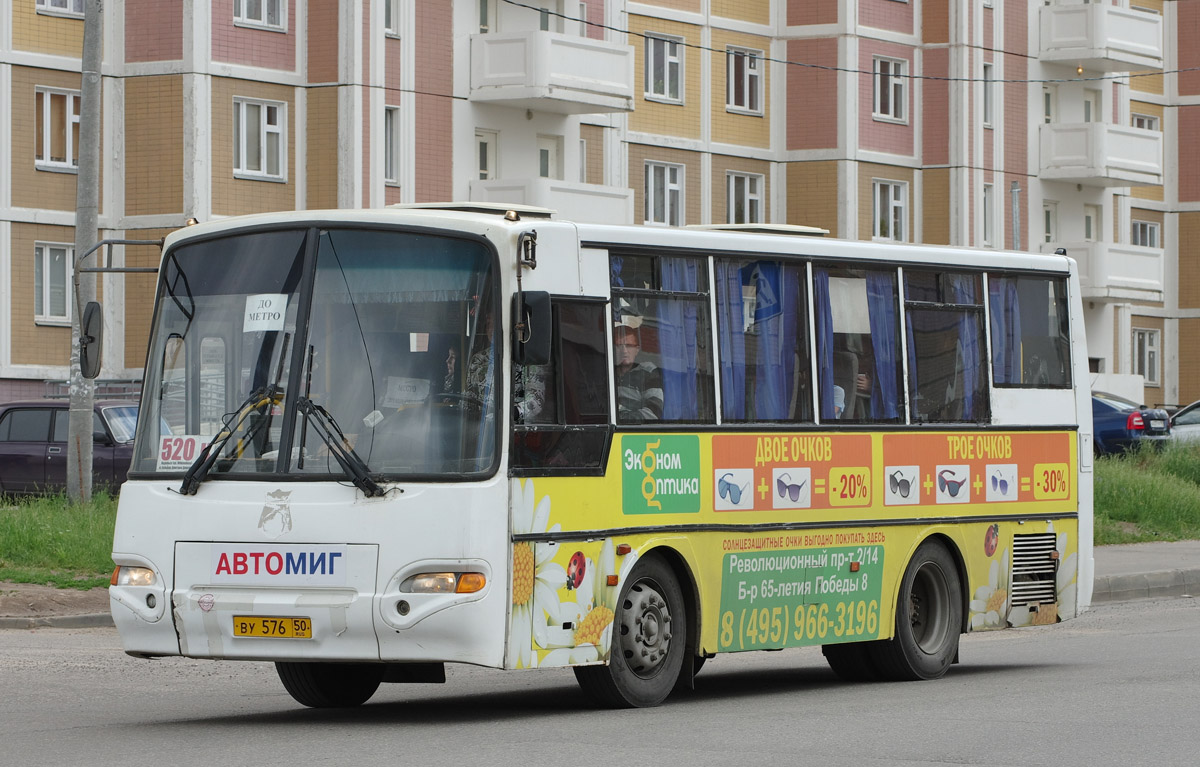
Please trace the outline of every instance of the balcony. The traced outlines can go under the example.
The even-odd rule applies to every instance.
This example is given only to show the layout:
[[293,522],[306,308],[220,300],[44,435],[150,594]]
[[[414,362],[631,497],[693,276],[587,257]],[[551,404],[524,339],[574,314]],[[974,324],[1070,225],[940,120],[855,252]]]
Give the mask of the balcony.
[[634,50],[632,46],[537,30],[502,34],[478,34],[471,37],[471,80],[470,101],[489,102],[512,107],[565,114],[631,112],[634,104]]
[[1042,124],[1040,130],[1040,177],[1044,180],[1064,181],[1096,187],[1161,185],[1163,181],[1162,156],[1162,136],[1160,132],[1105,123],[1094,122],[1065,124],[1058,123]]
[[1078,262],[1083,299],[1097,301],[1125,301],[1136,300],[1158,302],[1163,300],[1164,249],[1103,242],[1082,242],[1078,243],[1046,243],[1041,246],[1043,253],[1053,253],[1056,248],[1065,248],[1068,255]]
[[472,201],[531,205],[555,210],[558,218],[571,221],[605,224],[633,224],[633,193],[631,189],[536,177],[521,179],[476,180],[470,183],[470,196]]
[[1162,17],[1157,14],[1117,7],[1107,4],[1048,5],[1040,7],[1040,60],[1082,66],[1085,70],[1105,72],[1157,69],[1163,68]]

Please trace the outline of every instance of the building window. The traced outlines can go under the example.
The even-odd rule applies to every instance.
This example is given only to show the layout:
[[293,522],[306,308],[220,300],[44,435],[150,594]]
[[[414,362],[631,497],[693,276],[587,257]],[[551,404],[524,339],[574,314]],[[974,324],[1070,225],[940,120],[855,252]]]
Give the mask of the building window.
[[398,185],[400,181],[399,164],[399,143],[400,111],[398,107],[389,106],[384,108],[384,175],[386,184]]
[[761,73],[762,51],[729,47],[727,51],[727,110],[756,114],[762,114],[762,80]]
[[498,177],[496,148],[497,144],[497,134],[492,131],[476,131],[476,136],[478,167],[479,180],[490,180]]
[[73,258],[73,247],[65,244],[37,243],[35,247],[35,321],[49,323],[69,323],[71,318],[69,296],[69,280]]
[[1142,375],[1147,386],[1159,386],[1159,363],[1160,331],[1155,329],[1142,329],[1134,328],[1133,333],[1133,374]]
[[36,5],[37,12],[48,12],[58,15],[83,16],[84,11],[83,6],[83,0],[37,0]]
[[77,149],[79,140],[80,120],[80,96],[78,91],[71,91],[35,88],[36,140],[35,165],[43,168],[56,169],[75,169],[78,165]]
[[906,118],[907,83],[906,75],[907,61],[884,58],[874,58],[874,118],[879,119],[904,122]]
[[1043,121],[1047,124],[1054,122],[1057,109],[1057,86],[1047,85],[1043,85]]
[[1160,226],[1157,222],[1137,221],[1132,221],[1131,236],[1131,245],[1153,248],[1159,248],[1159,234]]
[[479,22],[479,32],[483,33],[496,32],[496,0],[478,0]]
[[1044,242],[1049,243],[1055,242],[1058,238],[1057,231],[1057,202],[1047,201],[1043,203],[1043,230]]
[[1133,114],[1131,120],[1133,127],[1149,130],[1158,131],[1160,130],[1158,117],[1152,115],[1138,114]]
[[982,236],[982,241],[985,246],[994,247],[995,245],[994,184],[984,184],[982,191],[982,225],[983,229]]
[[729,172],[727,176],[727,222],[737,224],[763,222],[762,205],[762,193],[765,178],[761,175]]
[[645,38],[645,95],[648,98],[682,103],[683,49],[682,41],[678,39],[649,36]]
[[235,24],[254,26],[280,30],[285,27],[285,0],[234,0],[234,20]]
[[1101,211],[1100,206],[1092,205],[1084,205],[1084,215],[1083,219],[1084,229],[1084,240],[1087,242],[1094,242],[1099,241],[1101,234]]
[[992,128],[994,115],[994,65],[990,63],[984,63],[982,67],[982,90],[983,126]]
[[579,179],[581,183],[588,183],[587,162],[587,141],[581,138],[579,141]]
[[901,182],[883,181],[874,181],[874,194],[875,204],[873,234],[875,238],[906,242],[906,232],[907,184]]
[[538,161],[539,176],[543,178],[562,180],[563,172],[561,160],[562,156],[562,137],[556,136],[539,135],[537,139]]
[[397,5],[399,0],[384,0],[384,31],[387,36],[399,37],[399,18],[400,14]]
[[683,216],[683,180],[684,166],[675,164],[649,162],[645,163],[645,223],[675,226],[681,225]]
[[236,175],[261,178],[280,179],[284,177],[285,142],[284,137],[285,105],[281,103],[234,98],[234,170]]

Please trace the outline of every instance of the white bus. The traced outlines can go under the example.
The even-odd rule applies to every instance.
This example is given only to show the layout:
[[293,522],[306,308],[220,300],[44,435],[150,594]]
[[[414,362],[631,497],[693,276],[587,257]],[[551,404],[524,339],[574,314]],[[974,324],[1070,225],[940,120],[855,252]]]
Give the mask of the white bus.
[[129,655],[274,661],[287,692],[305,706],[354,706],[366,701],[382,682],[443,681],[445,662],[509,669],[573,666],[582,688],[608,706],[656,706],[718,652],[820,645],[834,672],[847,679],[931,679],[957,662],[961,633],[1057,623],[1088,608],[1092,579],[1091,425],[1079,284],[1075,264],[1066,257],[829,239],[796,227],[675,229],[574,224],[539,209],[464,204],[255,215],[190,226],[165,239],[134,456],[120,499],[113,552],[112,613]]

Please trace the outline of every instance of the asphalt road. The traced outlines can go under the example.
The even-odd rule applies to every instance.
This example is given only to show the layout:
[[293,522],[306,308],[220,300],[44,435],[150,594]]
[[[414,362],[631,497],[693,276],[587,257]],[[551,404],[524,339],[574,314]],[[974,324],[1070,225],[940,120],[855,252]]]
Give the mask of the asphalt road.
[[112,628],[0,630],[0,765],[383,765],[738,765],[1158,765],[1196,765],[1200,685],[1195,646],[1200,632],[1200,602],[1189,597],[1100,605],[1081,619],[1047,628],[964,636],[960,663],[942,681],[845,685],[833,677],[816,648],[723,656],[709,662],[697,679],[697,691],[649,711],[592,710],[567,671],[509,672],[450,666],[446,685],[385,685],[365,707],[349,711],[304,710],[285,693],[269,664],[165,659],[145,662],[124,656]]

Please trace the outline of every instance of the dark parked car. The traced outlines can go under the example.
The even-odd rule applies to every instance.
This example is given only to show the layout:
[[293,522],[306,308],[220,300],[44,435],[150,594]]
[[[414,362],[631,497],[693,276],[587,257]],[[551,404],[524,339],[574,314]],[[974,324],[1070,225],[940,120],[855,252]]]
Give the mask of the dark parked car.
[[[0,406],[0,494],[29,494],[63,491],[66,485],[69,420],[69,400],[45,400],[8,403]],[[131,460],[138,408],[134,401],[97,401],[94,406],[93,423],[93,486],[97,489],[106,488],[114,491],[125,481]]]
[[1170,418],[1166,410],[1147,407],[1115,395],[1099,392],[1092,392],[1094,444],[1096,455],[1121,453],[1140,443],[1154,443],[1160,446],[1170,437],[1171,429]]

